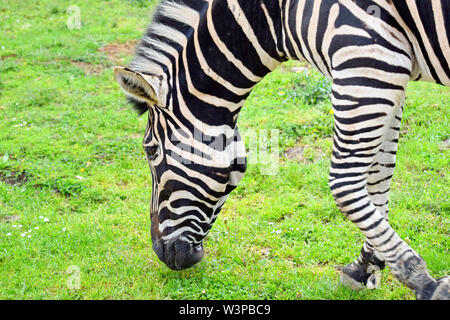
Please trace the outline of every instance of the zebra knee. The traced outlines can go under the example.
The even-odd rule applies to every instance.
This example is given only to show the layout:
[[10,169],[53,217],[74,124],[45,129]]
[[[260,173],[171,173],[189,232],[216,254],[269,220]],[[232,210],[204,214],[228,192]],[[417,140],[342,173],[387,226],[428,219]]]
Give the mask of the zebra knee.
[[331,175],[329,181],[329,186],[336,205],[343,214],[348,217],[352,214],[358,212],[366,207],[370,205],[370,199],[367,192],[367,180],[363,177],[355,179],[336,178]]

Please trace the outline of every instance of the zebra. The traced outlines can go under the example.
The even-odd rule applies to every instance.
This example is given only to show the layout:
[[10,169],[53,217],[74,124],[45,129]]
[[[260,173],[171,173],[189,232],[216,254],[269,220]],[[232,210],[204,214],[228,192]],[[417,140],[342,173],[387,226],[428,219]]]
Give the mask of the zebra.
[[450,299],[450,277],[434,279],[428,271],[424,259],[407,244],[391,227],[388,220],[388,195],[394,170],[406,87],[409,81],[429,81],[450,87],[450,0],[316,0],[164,0],[158,6],[129,66],[113,68],[115,79],[139,114],[149,113],[143,145],[152,175],[152,197],[150,210],[152,247],[159,259],[173,270],[185,269],[200,261],[204,254],[203,241],[230,193],[238,185],[246,170],[245,148],[236,124],[241,107],[254,86],[266,75],[286,60],[305,60],[332,81],[331,101],[334,112],[334,134],[329,177],[329,187],[339,210],[362,231],[365,237],[359,258],[342,268],[340,281],[354,289],[379,287],[378,271],[388,266],[395,277],[412,290],[418,299]]

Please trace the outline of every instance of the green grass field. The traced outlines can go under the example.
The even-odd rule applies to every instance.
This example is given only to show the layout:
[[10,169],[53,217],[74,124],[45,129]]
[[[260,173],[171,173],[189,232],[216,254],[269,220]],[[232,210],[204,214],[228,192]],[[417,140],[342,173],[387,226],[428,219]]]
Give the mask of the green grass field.
[[[205,259],[193,268],[179,272],[170,271],[151,250],[149,210],[151,177],[141,145],[147,117],[137,118],[113,78],[112,66],[129,62],[135,44],[148,24],[155,2],[123,0],[98,1],[0,0],[0,190],[0,299],[414,299],[413,294],[384,270],[382,274],[382,286],[378,290],[354,292],[338,284],[339,267],[352,261],[358,256],[363,239],[358,229],[345,219],[335,205],[328,187],[328,172],[333,122],[330,101],[323,98],[328,84],[314,71],[298,72],[299,63],[290,62],[280,67],[261,82],[247,101],[239,119],[239,129],[269,130],[278,129],[280,133],[280,157],[278,175],[265,175],[263,165],[250,164],[244,179],[230,197],[205,242]],[[425,258],[433,277],[448,275],[450,270],[449,123],[450,89],[427,83],[410,83],[402,127],[397,167],[390,197],[391,223],[401,236]],[[77,13],[68,7],[75,4],[80,9],[81,27],[70,30],[67,24]],[[80,289],[70,289],[74,274],[71,269],[79,270]]]

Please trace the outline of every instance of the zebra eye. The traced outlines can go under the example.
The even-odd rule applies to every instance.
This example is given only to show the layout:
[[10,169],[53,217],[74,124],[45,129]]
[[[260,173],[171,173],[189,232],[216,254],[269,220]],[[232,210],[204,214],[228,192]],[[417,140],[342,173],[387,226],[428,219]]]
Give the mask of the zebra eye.
[[155,160],[158,155],[158,145],[153,145],[155,146],[146,146],[145,145],[144,150],[147,155],[147,157],[151,160]]

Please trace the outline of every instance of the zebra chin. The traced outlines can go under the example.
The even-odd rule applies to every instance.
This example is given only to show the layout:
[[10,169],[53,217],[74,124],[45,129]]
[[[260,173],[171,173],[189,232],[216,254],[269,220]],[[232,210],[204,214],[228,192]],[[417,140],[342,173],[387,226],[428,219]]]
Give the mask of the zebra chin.
[[183,240],[179,238],[172,239],[167,242],[157,238],[152,240],[153,244],[152,248],[160,260],[166,264],[170,269],[175,270],[181,270],[186,269],[201,261],[204,255],[203,245],[202,243],[196,244]]

